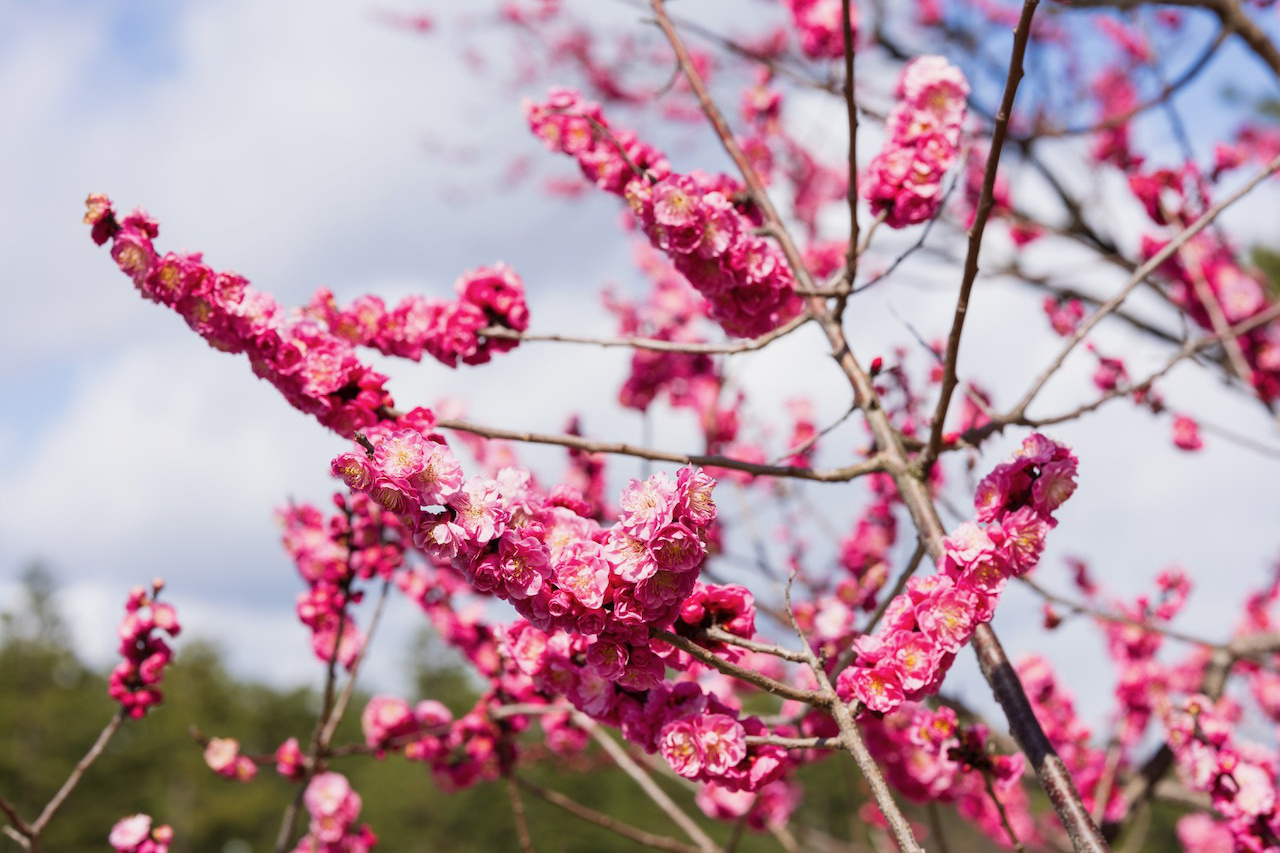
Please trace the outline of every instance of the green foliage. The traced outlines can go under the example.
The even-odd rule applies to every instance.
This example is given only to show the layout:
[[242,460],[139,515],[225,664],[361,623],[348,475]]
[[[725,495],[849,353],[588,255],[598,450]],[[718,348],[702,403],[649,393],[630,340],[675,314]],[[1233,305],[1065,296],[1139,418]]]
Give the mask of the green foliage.
[[[127,721],[43,835],[47,851],[103,850],[109,829],[119,818],[142,811],[175,828],[174,853],[271,850],[285,809],[297,787],[277,776],[268,762],[250,785],[226,781],[207,770],[193,727],[205,736],[236,737],[245,753],[267,757],[289,736],[308,742],[321,704],[316,690],[279,690],[238,680],[225,671],[215,645],[184,637],[166,683],[166,701],[142,721]],[[0,616],[0,667],[8,688],[0,692],[0,792],[29,822],[57,790],[115,712],[103,678],[75,658],[49,575],[36,567],[23,577],[25,602]],[[358,755],[334,759],[330,767],[347,775],[364,800],[361,820],[371,824],[384,851],[470,853],[519,849],[508,789],[503,780],[449,793],[436,784],[428,767],[392,755],[379,759]],[[569,759],[549,755],[535,722],[526,738],[527,760],[518,773],[591,809],[645,830],[684,839],[671,820],[596,748]],[[846,847],[851,850],[877,850],[874,832],[857,811],[867,800],[866,784],[850,762],[837,759],[802,766],[797,774],[806,792],[790,828],[803,847]],[[639,850],[640,846],[526,793],[521,794],[536,850],[570,853]],[[431,634],[421,636],[410,657],[418,698],[436,698],[459,715],[473,707],[479,687],[452,651]],[[952,850],[996,849],[948,809],[907,808],[916,824],[942,829]],[[701,818],[688,787],[659,772],[654,777],[719,843],[729,838],[732,826]],[[1170,850],[1178,811],[1160,806],[1153,811],[1142,850]],[[359,714],[368,697],[356,695],[334,743],[360,743]],[[743,853],[780,849],[771,835],[745,832],[734,849]],[[761,699],[760,713],[777,711],[772,700]]]
[[1274,299],[1280,298],[1280,252],[1264,246],[1255,246],[1250,252],[1250,260],[1265,276],[1264,282],[1269,298]]

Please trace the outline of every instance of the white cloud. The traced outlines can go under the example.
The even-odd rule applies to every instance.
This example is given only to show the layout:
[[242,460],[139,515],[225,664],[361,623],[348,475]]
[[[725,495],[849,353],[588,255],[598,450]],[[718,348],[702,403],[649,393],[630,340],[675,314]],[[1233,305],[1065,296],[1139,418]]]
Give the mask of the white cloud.
[[[0,42],[0,97],[11,132],[0,136],[7,202],[0,207],[0,252],[6,259],[6,331],[0,338],[0,495],[0,565],[10,572],[32,556],[48,559],[65,583],[65,598],[81,646],[107,658],[126,588],[164,574],[192,634],[221,637],[235,668],[295,684],[312,674],[306,636],[291,614],[298,583],[279,545],[270,510],[290,495],[321,502],[331,489],[325,468],[338,443],[251,377],[245,361],[211,352],[168,312],[141,302],[79,223],[81,201],[89,191],[110,191],[123,206],[146,205],[162,220],[161,246],[205,250],[215,266],[239,270],[292,305],[323,284],[347,298],[361,293],[447,292],[459,271],[505,259],[527,279],[536,330],[607,334],[613,326],[598,305],[598,285],[629,274],[614,200],[593,195],[572,202],[534,201],[531,190],[493,185],[515,151],[538,157],[512,98],[482,100],[451,45],[378,27],[367,4],[298,0],[168,4],[145,34],[119,30],[128,4],[30,5],[0,0],[0,10],[21,36]],[[1042,572],[1059,579],[1058,557],[1083,552],[1111,588],[1133,595],[1176,558],[1203,582],[1185,622],[1222,637],[1245,590],[1266,568],[1273,465],[1210,435],[1201,457],[1168,451],[1168,427],[1118,401],[1074,427],[1056,429],[1082,456],[1081,489],[1066,510]],[[476,422],[559,433],[568,414],[585,408],[590,436],[639,440],[640,418],[612,407],[626,352],[532,343],[478,371],[393,363],[393,389],[403,404],[430,404],[447,395],[466,395]],[[963,350],[962,374],[978,377],[1007,405],[1054,353],[1035,295],[1014,285],[982,280],[975,292]],[[850,302],[847,328],[863,360],[906,344],[918,369],[925,363],[902,318],[928,340],[946,333],[959,275],[920,254],[882,286]],[[842,415],[850,397],[819,336],[806,328],[769,352],[736,358],[731,372],[752,390],[752,410],[771,420],[779,444],[791,426],[781,406],[799,392],[815,397],[822,424]],[[1200,401],[1225,422],[1256,435],[1271,435],[1266,420],[1206,379],[1178,374],[1165,388],[1173,403]],[[1057,412],[1090,392],[1088,357],[1073,359],[1032,411]],[[418,619],[395,610],[370,672],[379,685],[396,681],[396,650]],[[1011,655],[1044,645],[1034,604],[1000,617]],[[694,435],[686,414],[653,417],[654,445],[688,448]],[[805,492],[842,526],[861,492],[812,486]],[[1046,642],[1067,673],[1082,678],[1092,672],[1072,634]],[[826,458],[839,465],[864,436],[855,422],[827,442]],[[1031,268],[1053,271],[1076,256],[1034,247],[1022,257]],[[543,473],[558,471],[564,451],[523,447],[519,453]],[[425,143],[463,132],[475,158],[469,163]],[[903,241],[882,229],[867,267],[893,258]],[[1134,336],[1108,330],[1102,346],[1133,353]],[[485,181],[468,199],[442,195],[475,177]],[[1011,432],[979,463],[979,472],[1022,435]],[[1164,351],[1148,347],[1129,357],[1134,372]],[[1137,238],[1131,221],[1114,224],[1126,247]],[[962,671],[963,688],[981,696],[986,688]],[[870,130],[861,137],[865,163],[877,144]],[[614,477],[632,476],[639,467],[620,460]],[[718,166],[722,156],[705,146],[697,157]],[[1092,708],[1104,707],[1093,681],[1088,680]],[[1103,293],[1115,275],[1088,279]],[[1255,213],[1250,234],[1272,221]]]

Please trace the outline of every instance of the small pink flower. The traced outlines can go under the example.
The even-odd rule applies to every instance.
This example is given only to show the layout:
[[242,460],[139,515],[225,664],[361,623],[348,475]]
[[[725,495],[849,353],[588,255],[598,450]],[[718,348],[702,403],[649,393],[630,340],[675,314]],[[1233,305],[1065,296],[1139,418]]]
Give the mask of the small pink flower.
[[1173,429],[1173,441],[1176,447],[1186,451],[1195,451],[1203,448],[1203,441],[1200,436],[1198,423],[1190,417],[1183,415],[1179,415],[1174,418]]
[[615,682],[622,675],[628,661],[629,656],[625,647],[606,640],[598,640],[587,648],[586,657],[587,664],[604,679]]
[[915,612],[921,630],[944,652],[957,652],[972,636],[979,601],[973,592],[954,588],[942,590],[936,595],[916,605]]
[[622,492],[620,503],[623,513],[621,525],[627,532],[646,543],[650,541],[658,531],[671,520],[676,494],[676,488],[661,471],[643,482],[633,479]]
[[1009,500],[1012,487],[1011,466],[1006,463],[1000,463],[978,485],[974,500],[978,521],[985,522],[993,521],[1005,508]]
[[1238,789],[1232,804],[1243,813],[1250,816],[1260,816],[1270,814],[1276,806],[1276,793],[1275,782],[1269,773],[1257,764],[1242,761],[1230,772]]
[[366,743],[369,747],[386,748],[395,739],[406,737],[415,733],[418,727],[416,718],[407,701],[397,697],[379,695],[370,699],[361,716],[362,728]]
[[1026,506],[1005,515],[998,525],[993,525],[990,531],[998,546],[1000,555],[1006,560],[1010,573],[1019,576],[1035,567],[1043,550],[1049,525],[1037,515],[1031,507]]
[[345,806],[348,798],[353,792],[345,776],[334,772],[325,772],[314,777],[308,786],[303,798],[304,804],[310,814],[317,816],[332,816],[338,814]]
[[896,709],[904,700],[904,693],[901,681],[901,673],[896,664],[886,659],[868,668],[852,667],[842,672],[838,681],[846,682],[846,688],[869,709],[883,713],[888,713]]
[[703,768],[703,756],[701,748],[701,740],[693,724],[686,720],[677,720],[664,726],[658,736],[658,747],[664,758],[676,773],[687,778],[696,778]]
[[148,815],[140,813],[120,820],[113,826],[107,841],[118,851],[130,851],[135,849],[150,837],[151,831],[152,818]]
[[239,745],[237,739],[216,737],[210,739],[204,750],[204,760],[209,768],[220,775],[226,775],[228,771],[233,769],[235,762],[239,755]]
[[304,758],[297,739],[291,737],[281,744],[275,753],[276,767],[278,774],[292,780],[300,780],[304,772]]
[[1077,472],[1077,467],[1073,459],[1067,459],[1044,464],[1041,468],[1040,476],[1032,486],[1032,498],[1034,507],[1042,516],[1047,517],[1070,497],[1076,489],[1075,477]]
[[649,543],[649,549],[655,563],[663,570],[675,572],[683,572],[696,568],[701,562],[705,554],[705,548],[695,533],[683,524],[673,523],[664,527],[656,533]]
[[710,714],[698,718],[696,722],[696,730],[703,759],[703,769],[710,775],[722,775],[745,758],[747,751],[744,728],[738,721],[724,714]]

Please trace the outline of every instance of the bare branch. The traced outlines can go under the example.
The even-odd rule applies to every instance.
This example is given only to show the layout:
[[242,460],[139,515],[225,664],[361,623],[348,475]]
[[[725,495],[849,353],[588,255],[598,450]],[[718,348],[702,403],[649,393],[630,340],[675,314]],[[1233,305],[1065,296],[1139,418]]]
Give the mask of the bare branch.
[[610,338],[559,334],[542,334],[523,332],[499,326],[492,326],[479,330],[477,334],[487,337],[519,340],[523,342],[553,342],[591,345],[609,348],[622,347],[636,349],[687,354],[736,354],[760,350],[770,343],[801,327],[812,318],[806,313],[801,313],[775,329],[756,338],[734,342],[712,343],[685,342],[639,337]]
[[812,469],[795,466],[776,466],[711,455],[673,453],[617,442],[594,441],[577,436],[542,434],[488,427],[453,419],[439,419],[436,426],[482,436],[528,443],[549,444],[573,448],[589,452],[623,455],[684,465],[724,468],[743,471],[760,476],[771,476],[827,482],[842,482],[883,470],[883,463],[877,455],[863,463],[838,469]]
[[1237,190],[1208,209],[1196,221],[1180,232],[1159,251],[1136,269],[1123,287],[1077,327],[1062,350],[1046,370],[1042,372],[1011,412],[1012,420],[1016,421],[1024,416],[1027,408],[1051,377],[1056,373],[1075,346],[1083,340],[1096,325],[1122,303],[1137,285],[1177,252],[1180,247],[1216,220],[1221,213],[1250,192],[1280,168],[1280,154],[1270,161],[1248,181]]
[[589,732],[620,768],[636,782],[641,788],[680,828],[704,853],[714,853],[718,848],[701,828],[680,808],[626,752],[620,745],[584,714],[574,711],[573,718],[578,725]]
[[651,848],[679,853],[696,853],[700,848],[685,844],[676,840],[641,829],[589,808],[560,793],[537,784],[521,776],[513,774],[510,778],[523,789],[537,797],[568,812],[581,819],[611,831],[620,836]]
[[801,702],[816,707],[825,707],[833,702],[834,694],[794,687],[775,680],[753,670],[747,669],[724,659],[686,638],[665,630],[652,630],[651,635],[668,643],[699,661],[743,682],[748,683],[776,696]]
[[1000,110],[997,114],[986,164],[983,183],[974,221],[969,230],[969,243],[951,330],[948,338],[940,393],[922,466],[926,471],[931,467],[938,454],[951,397],[958,383],[957,370],[960,341],[967,313],[970,295],[979,270],[978,260],[986,225],[994,208],[994,189],[1000,160],[1018,86],[1023,76],[1023,61],[1031,33],[1031,22],[1039,0],[1026,0],[1015,32],[1011,59]]

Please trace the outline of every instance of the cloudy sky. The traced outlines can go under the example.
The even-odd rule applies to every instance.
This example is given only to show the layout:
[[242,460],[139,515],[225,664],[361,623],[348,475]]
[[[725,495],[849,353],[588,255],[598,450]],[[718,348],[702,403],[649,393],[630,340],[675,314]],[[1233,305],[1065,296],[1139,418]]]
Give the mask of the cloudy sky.
[[[242,360],[211,351],[168,311],[141,300],[80,222],[88,192],[107,192],[122,210],[142,204],[161,221],[160,249],[201,250],[215,267],[237,270],[290,306],[326,285],[344,301],[360,294],[447,294],[460,271],[501,260],[515,266],[527,283],[535,331],[611,332],[597,294],[602,283],[632,281],[614,200],[587,193],[572,202],[549,200],[504,178],[517,158],[529,157],[539,175],[561,173],[524,129],[517,98],[542,92],[476,75],[449,38],[396,31],[378,17],[393,3],[227,0],[218,3],[163,0],[0,0],[0,177],[0,239],[7,321],[0,352],[0,607],[14,607],[17,576],[35,559],[54,572],[79,645],[94,661],[107,662],[126,589],[162,575],[192,635],[217,639],[237,672],[285,684],[314,683],[319,676],[292,610],[299,584],[280,548],[271,510],[289,498],[323,502],[331,491],[327,462],[344,444],[287,406]],[[1274,484],[1280,463],[1208,435],[1209,450],[1194,456],[1169,450],[1169,424],[1120,403],[1056,434],[1074,444],[1082,460],[1081,489],[1066,511],[1042,573],[1061,589],[1065,553],[1086,556],[1102,581],[1123,594],[1148,589],[1155,572],[1178,562],[1204,584],[1182,624],[1208,637],[1225,637],[1246,591],[1261,582],[1276,552]],[[609,409],[627,362],[622,352],[532,344],[482,370],[456,373],[434,365],[388,365],[398,401],[423,405],[462,395],[479,423],[559,432],[571,412],[584,411],[590,434],[638,442],[644,434],[640,418]],[[1055,352],[1033,295],[1011,283],[989,282],[977,290],[963,358],[1006,405]],[[900,286],[887,284],[850,309],[850,334],[865,357],[945,332],[956,275],[952,268],[915,264]],[[803,331],[774,352],[739,359],[731,370],[783,436],[789,428],[781,409],[787,397],[810,392],[825,424],[844,412],[849,396],[814,335]],[[1044,639],[1035,600],[1014,593],[996,622],[1012,654],[1045,649],[1070,673],[1087,673],[1102,646],[1086,631],[1072,629]],[[1172,403],[1276,445],[1266,418],[1196,370],[1182,370],[1165,389]],[[394,690],[415,616],[399,607],[370,667],[373,684]],[[1044,396],[1046,413],[1087,394],[1088,361],[1080,360]],[[687,128],[665,141],[688,143],[676,166],[719,168],[718,154]],[[1135,375],[1165,353],[1105,330],[1099,345],[1129,352]],[[649,428],[655,442],[677,449],[691,434],[685,419],[659,417]],[[843,529],[850,516],[837,508],[855,493],[808,490]],[[838,465],[862,438],[851,424],[825,458]],[[1025,258],[1033,269],[1059,269],[1064,256],[1043,250]],[[983,471],[1021,436],[1010,435],[977,465]],[[962,671],[967,698],[980,702],[986,688]],[[1104,706],[1097,685],[1080,684],[1095,714]],[[528,459],[552,472],[559,455],[531,452]],[[1254,217],[1240,216],[1250,239],[1267,239]],[[620,483],[641,468],[623,460],[612,473]],[[620,5],[607,13],[619,20],[639,15]],[[880,263],[899,245],[885,235]]]

